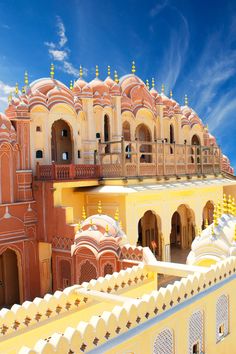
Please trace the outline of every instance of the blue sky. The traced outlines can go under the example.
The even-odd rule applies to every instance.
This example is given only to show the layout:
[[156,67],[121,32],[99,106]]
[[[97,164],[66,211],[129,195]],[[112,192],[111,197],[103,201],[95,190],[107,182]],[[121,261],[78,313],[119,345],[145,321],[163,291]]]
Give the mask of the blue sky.
[[236,90],[236,1],[207,0],[158,0],[154,1],[124,0],[68,0],[43,1],[9,0],[0,2],[0,110],[4,110],[7,104],[7,96],[17,81],[21,87],[23,83],[24,71],[28,69],[30,81],[43,77],[48,76],[51,60],[55,63],[55,77],[69,85],[69,81],[77,78],[80,63],[86,70],[86,81],[95,77],[95,65],[99,65],[100,77],[105,78],[108,64],[112,71],[117,70],[120,76],[130,72],[132,59],[136,62],[137,74],[144,80],[154,77],[159,90],[164,82],[167,94],[172,88],[174,98],[182,104],[185,93],[189,96],[189,104],[209,126],[210,131],[215,135],[225,154],[229,156],[236,168],[235,140]]

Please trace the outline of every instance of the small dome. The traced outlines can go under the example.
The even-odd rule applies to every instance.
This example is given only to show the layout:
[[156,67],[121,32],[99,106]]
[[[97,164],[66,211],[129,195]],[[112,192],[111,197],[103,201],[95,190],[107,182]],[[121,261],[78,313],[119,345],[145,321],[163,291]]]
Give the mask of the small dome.
[[55,87],[57,87],[63,89],[67,91],[69,90],[69,88],[61,82],[57,80],[50,78],[41,78],[43,79],[36,80],[30,84],[30,89],[28,93],[33,95],[38,91],[45,95],[51,90]]
[[80,78],[74,83],[74,86],[73,91],[75,91],[76,93],[77,90],[82,91],[82,90],[87,84],[87,82]]
[[109,88],[104,82],[97,78],[96,78],[90,82],[89,85],[91,88],[94,94],[95,93],[99,93],[99,95],[101,95],[105,92],[109,93]]
[[16,136],[14,127],[12,126],[11,121],[7,118],[5,114],[1,113],[0,114],[0,140],[1,142],[5,141],[8,142],[12,142],[16,140]]

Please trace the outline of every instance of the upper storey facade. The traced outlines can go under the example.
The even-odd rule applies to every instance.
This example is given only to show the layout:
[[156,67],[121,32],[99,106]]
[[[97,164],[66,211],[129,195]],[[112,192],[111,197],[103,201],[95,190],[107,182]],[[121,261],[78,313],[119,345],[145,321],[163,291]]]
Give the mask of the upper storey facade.
[[[219,174],[222,170],[229,173],[233,173],[228,158],[222,155],[214,137],[210,134],[194,110],[189,107],[186,98],[184,106],[180,106],[172,97],[168,98],[164,93],[164,88],[159,94],[154,86],[150,89],[140,78],[133,74],[127,75],[114,82],[109,75],[104,81],[100,80],[96,71],[96,78],[88,83],[81,77],[70,88],[52,77],[39,79],[26,86],[23,95],[16,94],[9,102],[5,115],[16,129],[16,133],[21,149],[24,161],[28,161],[27,168],[32,168],[40,179],[67,179],[83,177],[120,177],[182,175],[201,174]],[[20,131],[20,121],[24,123],[27,127],[24,134]],[[90,168],[85,165],[96,165],[101,167]]]

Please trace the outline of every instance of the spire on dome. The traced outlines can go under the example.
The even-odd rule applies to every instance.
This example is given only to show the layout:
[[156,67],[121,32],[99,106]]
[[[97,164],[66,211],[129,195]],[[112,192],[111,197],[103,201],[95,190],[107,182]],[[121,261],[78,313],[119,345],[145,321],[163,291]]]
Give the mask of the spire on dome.
[[118,223],[119,221],[119,210],[117,207],[114,218]]
[[18,82],[16,82],[15,89],[15,95],[18,95],[19,93],[19,87]]
[[184,100],[185,106],[188,106],[188,97],[186,93],[185,95],[185,99]]
[[170,99],[172,99],[173,95],[173,93],[171,89],[170,91]]
[[100,199],[98,202],[98,206],[97,210],[99,215],[103,214],[102,213],[102,204]]
[[54,65],[55,64],[51,63],[50,70],[50,76],[53,80],[54,79],[54,75],[55,73],[54,69]]
[[118,85],[119,81],[118,75],[116,69],[114,72],[114,80]]
[[110,77],[111,73],[110,69],[110,65],[108,65],[107,69],[108,77]]
[[164,94],[165,90],[165,88],[164,84],[162,84],[161,91],[162,94]]
[[83,76],[83,69],[81,65],[80,64],[79,74],[81,80]]
[[73,88],[73,83],[71,79],[70,81],[70,90],[74,89]]
[[149,80],[147,78],[146,83],[146,85],[149,91],[150,87],[149,84]]
[[135,74],[136,70],[135,61],[132,61],[132,69],[131,70],[132,74]]
[[85,207],[83,205],[82,212],[82,216],[83,220],[85,220],[87,216],[86,215]]
[[208,221],[208,217],[207,219],[206,217],[205,222],[204,224],[206,225],[204,225],[206,229],[209,225]]
[[155,81],[153,77],[152,79],[152,87],[154,90],[155,86]]
[[23,86],[21,91],[24,95],[26,92],[25,86]]
[[100,77],[99,76],[99,72],[98,65],[96,65],[96,69],[95,74],[96,72],[96,78]]
[[12,94],[11,92],[8,96],[8,102],[10,103],[12,100]]
[[29,81],[28,78],[28,73],[29,72],[25,71],[24,78],[24,82],[25,86],[28,86]]

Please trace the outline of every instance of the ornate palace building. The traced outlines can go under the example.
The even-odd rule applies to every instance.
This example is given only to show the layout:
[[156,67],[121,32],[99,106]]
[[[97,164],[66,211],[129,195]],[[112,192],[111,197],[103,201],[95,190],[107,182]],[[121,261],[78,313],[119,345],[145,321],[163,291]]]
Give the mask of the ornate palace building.
[[222,152],[215,139],[193,109],[189,107],[187,96],[183,107],[173,99],[172,93],[167,97],[162,86],[161,92],[156,91],[153,79],[151,90],[135,73],[134,63],[131,74],[112,80],[108,67],[108,76],[103,82],[96,67],[96,78],[90,82],[84,81],[82,68],[80,78],[68,87],[54,78],[54,68],[52,64],[50,77],[39,79],[29,84],[27,73],[25,77],[25,85],[20,93],[17,85],[14,95],[9,96],[9,103],[4,114],[0,116],[0,306],[9,306],[58,290],[134,266],[133,262],[143,260],[143,248],[150,247],[158,260],[185,262],[197,229],[203,229],[213,221],[213,205],[226,193],[236,197],[235,181],[229,160]]

